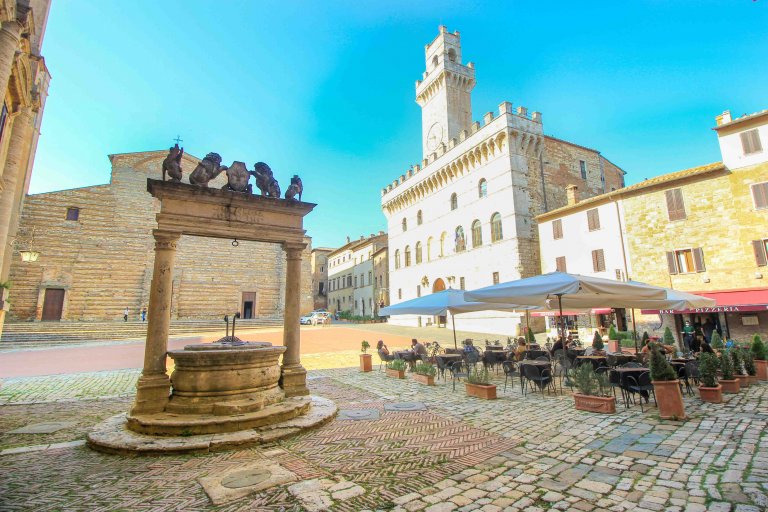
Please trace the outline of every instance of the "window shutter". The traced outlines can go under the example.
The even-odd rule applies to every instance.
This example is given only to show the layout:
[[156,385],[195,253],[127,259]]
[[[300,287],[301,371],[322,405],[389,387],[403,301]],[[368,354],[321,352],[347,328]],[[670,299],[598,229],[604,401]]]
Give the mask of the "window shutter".
[[562,221],[559,219],[555,220],[554,220],[552,225],[553,227],[553,238],[556,239],[563,239]]
[[764,240],[756,240],[752,242],[757,266],[764,266],[768,265],[768,254],[766,254],[766,244]]
[[564,256],[562,256],[556,258],[556,267],[557,271],[562,272],[567,272],[566,265],[566,260]]
[[762,151],[762,148],[757,128],[740,134],[743,150],[745,155]]
[[672,275],[678,274],[677,264],[676,262],[675,253],[671,251],[666,253],[669,273]]
[[604,252],[602,249],[598,250],[598,264],[599,270],[597,271],[605,271],[605,265]]
[[587,210],[588,224],[589,231],[599,230],[600,228],[599,214],[597,209]]
[[694,248],[693,253],[694,265],[696,272],[702,272],[706,270],[704,263],[703,253],[702,248]]
[[598,251],[593,249],[592,254],[593,271],[598,273],[599,269],[598,256]]
[[677,188],[677,189],[668,190],[665,194],[666,198],[668,213],[668,217],[670,221],[682,220],[686,218],[685,209],[681,189]]
[[755,184],[751,186],[752,190],[753,197],[756,209],[768,208],[768,182]]

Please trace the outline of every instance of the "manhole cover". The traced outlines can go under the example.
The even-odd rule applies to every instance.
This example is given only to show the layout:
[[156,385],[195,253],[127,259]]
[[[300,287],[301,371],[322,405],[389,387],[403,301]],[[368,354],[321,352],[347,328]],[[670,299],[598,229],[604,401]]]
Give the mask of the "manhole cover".
[[355,409],[351,410],[341,410],[338,412],[337,419],[342,420],[376,420],[380,417],[378,409]]
[[412,411],[425,410],[426,408],[425,404],[421,402],[401,402],[397,403],[385,404],[384,407],[386,411]]
[[268,469],[260,468],[254,468],[247,470],[236,472],[227,476],[221,481],[221,485],[227,488],[235,489],[253,486],[261,483],[271,478],[272,474]]

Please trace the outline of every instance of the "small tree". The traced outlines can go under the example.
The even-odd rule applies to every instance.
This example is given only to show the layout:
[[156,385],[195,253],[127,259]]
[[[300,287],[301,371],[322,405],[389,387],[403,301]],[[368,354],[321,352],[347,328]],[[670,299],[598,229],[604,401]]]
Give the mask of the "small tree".
[[710,344],[713,349],[721,350],[725,347],[724,346],[722,339],[718,332],[716,330],[712,332]]
[[614,326],[612,324],[609,329],[609,331],[608,336],[609,340],[618,340],[618,334]]
[[466,382],[471,384],[482,385],[490,385],[490,379],[488,370],[484,367],[475,366],[469,373],[466,378]]
[[421,375],[428,376],[436,376],[437,370],[434,365],[427,363],[421,362],[414,365],[414,373]]
[[365,340],[364,339],[361,343],[361,352],[363,353],[367,353],[367,349],[370,348],[370,343]]
[[708,353],[702,353],[699,360],[699,369],[701,380],[703,387],[708,387],[712,388],[717,387],[718,383],[717,377],[718,359],[714,354]]
[[535,336],[530,328],[526,331],[526,342],[529,344],[535,344],[536,340]]
[[394,359],[386,364],[386,367],[391,370],[400,371],[405,371],[407,366],[405,361],[401,359]]
[[598,333],[595,333],[595,336],[592,342],[592,347],[597,351],[602,351],[604,347],[604,344],[601,337],[600,337]]
[[574,384],[580,394],[592,396],[607,396],[605,391],[609,386],[607,380],[607,376],[604,372],[599,374],[595,372],[591,364],[586,363],[577,367],[573,373]]
[[768,359],[768,353],[766,347],[761,338],[758,334],[755,334],[752,341],[751,350],[754,360],[764,360]]
[[746,349],[741,349],[741,354],[743,361],[743,365],[747,375],[752,376],[756,376],[756,368],[754,356],[750,350]]
[[666,345],[676,345],[676,342],[671,330],[668,326],[666,326],[664,331],[663,340],[663,344]]
[[745,375],[744,367],[744,363],[741,350],[734,348],[728,351],[730,354],[734,367],[734,371],[736,375]]
[[602,338],[599,333],[600,332],[595,331],[593,336],[592,345],[594,347],[596,343],[600,342],[601,344],[602,342]]
[[734,368],[733,361],[731,357],[727,352],[723,352],[720,356],[720,367],[722,374],[722,380],[729,380],[729,381],[734,379]]
[[678,377],[674,369],[667,361],[661,350],[657,347],[653,346],[650,361],[650,373],[652,381],[669,381],[676,380]]

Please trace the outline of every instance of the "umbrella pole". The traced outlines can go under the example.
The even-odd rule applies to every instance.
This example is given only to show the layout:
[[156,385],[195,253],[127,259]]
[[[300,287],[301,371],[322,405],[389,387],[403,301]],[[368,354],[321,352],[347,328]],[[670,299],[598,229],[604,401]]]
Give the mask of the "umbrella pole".
[[561,340],[564,344],[565,342],[565,330],[563,314],[562,309],[562,295],[558,295],[558,299],[560,320],[560,325],[561,329],[560,334]]
[[451,312],[452,325],[453,329],[454,345],[455,349],[457,349],[457,343],[455,325],[455,315]]
[[636,350],[636,354],[640,353],[639,352],[637,341],[637,328],[635,320],[635,309],[631,307],[631,314],[633,327],[632,332],[633,330],[633,337],[634,345]]

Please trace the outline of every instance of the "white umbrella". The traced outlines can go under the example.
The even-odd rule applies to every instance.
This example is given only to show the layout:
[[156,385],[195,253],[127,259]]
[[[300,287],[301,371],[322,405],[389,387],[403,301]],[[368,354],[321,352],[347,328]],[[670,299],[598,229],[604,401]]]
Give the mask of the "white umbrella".
[[530,309],[529,307],[512,304],[492,303],[465,300],[465,291],[450,288],[441,291],[406,301],[380,309],[379,314],[385,316],[408,314],[414,314],[440,316],[450,313],[452,317],[452,321],[455,347],[457,347],[455,328],[455,315],[459,313],[490,310],[511,311],[519,309]]
[[666,289],[637,282],[625,282],[560,272],[546,274],[499,284],[465,293],[465,300],[472,301],[503,303],[538,307],[542,309],[553,309],[552,299],[556,298],[560,317],[561,336],[565,337],[562,327],[562,308],[583,309],[602,306],[627,307],[634,307],[631,302],[641,300],[665,300],[667,296]]

